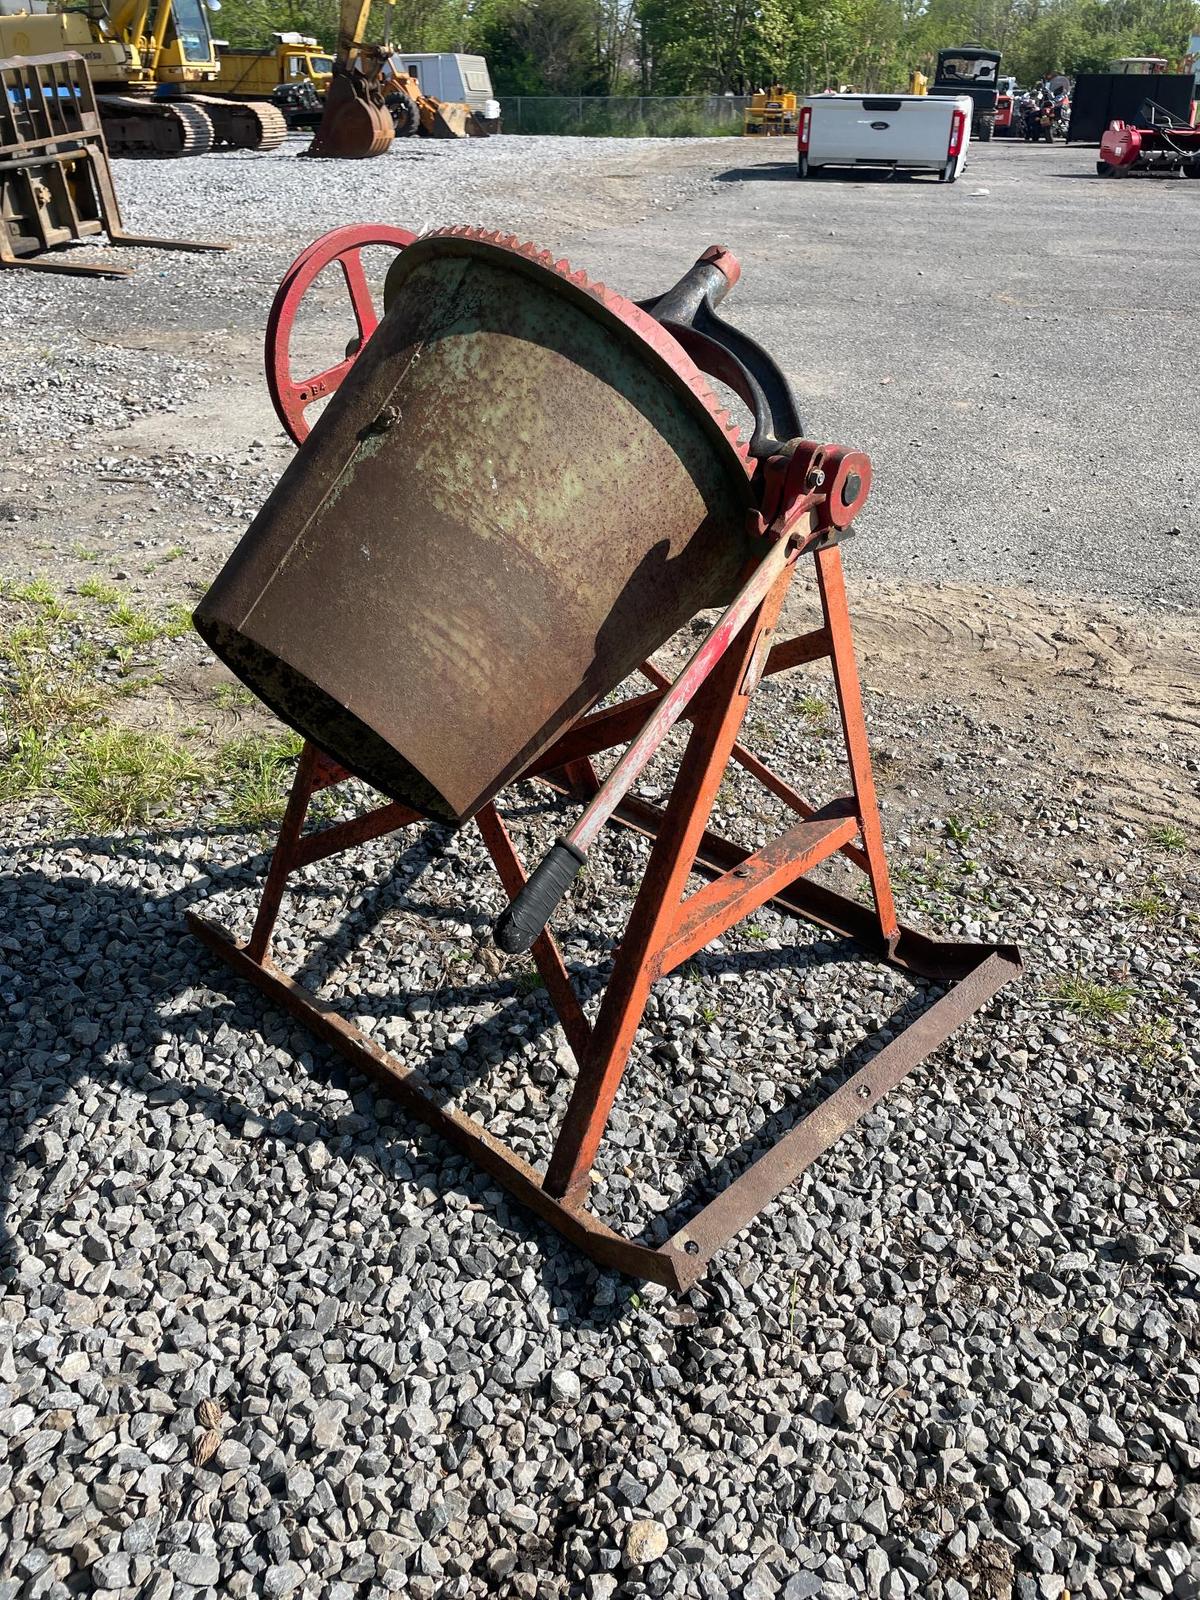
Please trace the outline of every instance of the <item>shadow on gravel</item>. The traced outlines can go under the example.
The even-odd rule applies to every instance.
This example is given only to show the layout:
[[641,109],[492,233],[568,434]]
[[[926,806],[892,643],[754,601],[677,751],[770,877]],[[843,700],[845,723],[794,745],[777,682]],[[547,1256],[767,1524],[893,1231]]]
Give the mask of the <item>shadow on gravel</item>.
[[[515,1203],[482,1201],[494,1184],[417,1122],[387,1121],[362,1139],[337,1126],[340,1117],[271,1107],[269,1093],[225,1092],[190,1076],[177,1057],[231,1028],[267,1051],[283,1049],[296,1058],[295,1070],[352,1095],[375,1094],[373,1087],[191,939],[182,917],[227,889],[262,881],[267,856],[238,859],[246,836],[233,833],[230,868],[214,864],[176,893],[146,894],[110,839],[63,840],[57,852],[104,875],[96,882],[85,873],[0,873],[0,905],[12,908],[0,937],[0,1053],[7,1062],[0,1094],[0,1284],[20,1276],[7,1219],[18,1188],[14,1165],[42,1170],[41,1220],[66,1216],[75,1198],[94,1181],[111,1188],[115,1180],[88,1176],[86,1120],[75,1131],[34,1126],[87,1080],[119,1081],[151,1109],[180,1102],[240,1140],[248,1118],[257,1120],[264,1136],[298,1147],[313,1141],[296,1133],[299,1121],[316,1124],[316,1139],[336,1142],[347,1160],[370,1160],[400,1198],[404,1185],[423,1180],[482,1202],[507,1232],[536,1240],[544,1283],[558,1314],[574,1323],[608,1323],[624,1315],[639,1286],[598,1269]],[[499,1011],[465,1029],[453,1046],[415,1062],[429,1081],[449,1096],[487,1073],[510,1051],[515,1021],[526,1037],[547,1033],[557,1020],[544,996],[527,998],[517,1017],[509,1000],[522,993],[519,976],[402,991],[368,1002],[381,1021],[425,997],[432,1012],[496,1001]],[[394,870],[335,924],[312,936],[321,953],[308,956],[296,975],[317,988],[390,913],[460,921],[471,914],[413,893],[423,872],[442,857],[435,828],[398,852]],[[670,1211],[648,1224],[647,1235],[660,1240],[806,1112],[804,1101],[779,1113],[715,1165],[682,1148],[677,1153],[689,1187]],[[785,949],[701,955],[695,963],[711,973],[764,971],[795,963],[795,951]],[[171,885],[184,881],[182,860],[169,845],[196,835],[156,835],[160,848],[140,851],[134,871]],[[814,1098],[828,1091],[886,1043],[882,1035],[864,1044],[810,1090]],[[608,972],[609,950],[601,947],[596,962],[572,964],[572,976],[584,993],[595,991]],[[823,939],[803,947],[805,968],[846,959],[845,941]],[[306,883],[302,893],[310,908],[329,887]],[[356,1011],[354,995],[329,997],[350,1018]],[[440,1164],[441,1171],[413,1176],[421,1162]],[[27,1230],[27,1250],[37,1257],[37,1234]],[[160,1046],[169,1046],[176,1060],[161,1064]],[[926,1003],[919,989],[910,1004]]]
[[797,165],[794,152],[791,159],[776,165],[763,164],[747,167],[736,168],[714,175],[717,182],[770,181],[786,179],[797,180]]

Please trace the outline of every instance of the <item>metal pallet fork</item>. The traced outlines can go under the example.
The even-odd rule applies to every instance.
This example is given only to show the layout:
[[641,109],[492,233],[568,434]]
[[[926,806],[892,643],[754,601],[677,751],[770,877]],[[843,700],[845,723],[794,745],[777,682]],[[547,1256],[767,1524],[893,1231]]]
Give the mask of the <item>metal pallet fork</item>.
[[[216,953],[599,1263],[682,1291],[696,1282],[720,1247],[1020,970],[1014,946],[940,942],[899,924],[892,899],[838,545],[870,493],[870,464],[863,454],[804,439],[784,380],[768,357],[714,314],[739,270],[727,251],[710,250],[672,292],[639,308],[517,242],[457,229],[402,247],[384,319],[196,617],[201,632],[233,668],[307,738],[250,938],[243,943],[194,914],[191,928]],[[587,1208],[590,1177],[653,985],[766,903],[854,941],[863,953],[948,989],[659,1247],[622,1236]],[[418,1069],[384,1050],[273,964],[270,942],[288,880],[297,870],[432,817],[477,826],[510,902],[495,929],[502,950],[530,951],[579,1067],[565,1115],[540,1173],[473,1119],[442,1105]],[[737,741],[761,679],[822,658],[830,662],[848,762],[849,792],[815,807]],[[610,827],[634,829],[654,842],[593,1023],[586,1016],[548,923],[588,852]],[[509,784],[529,777],[585,801],[575,825],[527,875],[495,803]],[[708,829],[714,797],[732,761],[763,783],[797,818],[771,843],[750,851]],[[465,366],[503,398],[471,439],[475,472],[454,436],[434,433],[431,408],[447,377]],[[369,779],[391,799],[366,815],[305,832],[311,797],[353,775]],[[690,726],[665,808],[638,798],[632,784],[674,725]],[[668,683],[648,660],[688,615],[724,608],[677,678]],[[813,571],[823,624],[797,639],[774,636],[796,571]],[[585,468],[565,499],[560,486],[574,459],[561,443],[589,436],[602,467],[617,468],[611,497],[593,494]],[[813,869],[839,852],[865,875],[870,901],[858,901],[811,881]],[[706,372],[731,385],[755,416],[747,446],[714,400]],[[568,615],[512,618],[507,609],[550,589]],[[620,470],[656,492],[657,517],[642,525]],[[594,705],[639,669],[651,689],[600,711]],[[510,479],[511,441],[554,471]],[[512,337],[523,304],[543,345],[532,352]],[[625,752],[601,784],[591,758],[619,746]],[[595,574],[586,541],[596,537],[615,571]],[[381,484],[391,485],[395,526],[379,513]],[[533,365],[540,383],[520,385],[519,368]],[[688,893],[693,872],[709,881]]]
[[72,52],[0,60],[0,267],[15,267],[80,276],[121,278],[131,276],[129,270],[115,265],[78,263],[72,259],[35,259],[38,255],[75,242],[107,235],[112,244],[189,251],[222,251],[229,246],[130,234],[124,229],[96,101],[84,57]]

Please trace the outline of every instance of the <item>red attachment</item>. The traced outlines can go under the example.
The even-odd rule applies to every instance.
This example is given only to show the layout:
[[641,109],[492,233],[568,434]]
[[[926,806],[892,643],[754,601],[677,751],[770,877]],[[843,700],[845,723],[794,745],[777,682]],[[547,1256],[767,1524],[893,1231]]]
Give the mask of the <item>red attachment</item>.
[[948,159],[957,157],[962,150],[966,124],[966,115],[964,111],[956,108],[952,113],[951,126],[947,154]]
[[798,152],[802,154],[807,153],[809,146],[811,118],[811,108],[806,106],[801,109],[798,126],[797,143]]
[[1115,168],[1131,166],[1136,162],[1141,152],[1142,144],[1141,130],[1117,120],[1110,124],[1102,137],[1100,148],[1100,160]]
[[809,440],[793,440],[785,452],[770,458],[764,464],[762,486],[762,531],[775,538],[792,532],[801,515],[812,515],[814,538],[847,528],[866,503],[872,482],[871,460],[863,453],[832,444],[819,444]]
[[[333,394],[348,375],[356,357],[376,329],[379,318],[366,278],[361,256],[363,248],[382,245],[399,251],[416,240],[417,234],[405,229],[383,225],[354,225],[333,230],[316,240],[290,265],[281,282],[268,317],[265,342],[266,375],[270,396],[283,426],[296,444],[302,443],[311,429],[304,413],[310,405]],[[342,271],[358,330],[357,338],[351,341],[344,359],[321,372],[299,380],[292,378],[290,346],[296,315],[304,295],[323,270],[336,261]]]
[[737,258],[726,246],[712,245],[705,250],[697,261],[712,263],[721,271],[728,281],[731,288],[736,286],[741,274],[740,263]]

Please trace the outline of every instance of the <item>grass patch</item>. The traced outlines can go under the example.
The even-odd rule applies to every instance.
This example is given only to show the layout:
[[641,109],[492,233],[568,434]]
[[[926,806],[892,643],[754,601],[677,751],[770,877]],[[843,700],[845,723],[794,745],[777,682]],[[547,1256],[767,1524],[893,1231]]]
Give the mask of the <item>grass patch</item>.
[[1123,1016],[1134,993],[1133,988],[1126,986],[1106,985],[1075,974],[1065,976],[1049,991],[1050,997],[1077,1017],[1092,1021],[1110,1020]]
[[1175,1028],[1167,1018],[1159,1017],[1130,1030],[1128,1041],[1130,1050],[1145,1069],[1172,1060],[1175,1055]]
[[1124,902],[1124,908],[1132,914],[1136,915],[1146,922],[1160,922],[1169,915],[1169,904],[1156,883],[1150,880],[1137,895]]
[[259,703],[256,696],[242,684],[224,682],[217,684],[213,691],[213,699],[218,708],[225,710],[231,710],[238,707],[252,707]]
[[110,613],[110,619],[119,632],[121,646],[133,648],[186,634],[191,628],[191,609],[181,604],[172,605],[164,616],[157,616],[140,609],[111,583],[97,578],[84,580],[78,587],[79,594],[100,604]]
[[[79,584],[79,594],[103,608],[104,628],[100,639],[82,635],[86,620],[65,606],[45,578],[0,587],[0,599],[23,608],[20,617],[0,625],[0,804],[44,795],[61,801],[75,823],[100,832],[174,819],[211,793],[222,821],[257,827],[276,821],[283,811],[301,739],[284,731],[232,740],[211,758],[187,743],[200,729],[154,734],[109,723],[106,714],[114,703],[143,691],[157,680],[153,674],[121,680],[110,664],[127,671],[137,648],[191,631],[189,608],[178,605],[159,617],[140,611],[115,586],[96,575]],[[238,684],[221,686],[231,703],[254,703],[252,696]]]
[[823,731],[828,727],[830,712],[830,708],[824,699],[814,694],[805,694],[795,698],[792,702],[791,711],[805,720],[813,731]]
[[74,820],[82,826],[100,829],[121,828],[159,818],[174,811],[202,774],[201,764],[188,750],[168,737],[126,729],[107,727],[85,730],[74,743],[57,789]]
[[220,820],[240,825],[261,826],[279,819],[284,811],[302,741],[298,735],[289,732],[279,735],[249,735],[227,742],[218,753],[215,773],[227,797],[219,814]]
[[1150,828],[1148,835],[1150,842],[1160,849],[1174,853],[1182,852],[1187,848],[1188,837],[1184,830],[1173,824],[1160,824]]
[[71,620],[74,614],[70,607],[44,578],[37,577],[24,584],[12,586],[6,589],[6,597],[33,608],[47,621],[64,622]]
[[43,590],[27,586],[37,598],[22,601],[39,607],[39,614],[31,621],[22,623],[0,636],[0,801],[16,800],[49,790],[68,750],[68,731],[96,723],[106,696],[93,677],[94,648],[71,637],[67,614],[51,601],[46,603]]
[[78,584],[78,592],[82,597],[95,600],[105,606],[112,607],[122,602],[121,591],[108,581],[98,578],[89,578]]
[[527,969],[516,974],[513,981],[515,992],[519,997],[524,998],[545,989],[545,983],[539,972],[533,969]]

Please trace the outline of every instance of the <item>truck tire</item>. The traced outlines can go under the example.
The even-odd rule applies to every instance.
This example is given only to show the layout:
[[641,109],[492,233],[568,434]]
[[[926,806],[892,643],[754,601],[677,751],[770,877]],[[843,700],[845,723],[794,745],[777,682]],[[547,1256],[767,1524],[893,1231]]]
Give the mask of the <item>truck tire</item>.
[[988,142],[993,138],[994,123],[994,119],[990,117],[985,117],[980,119],[976,137],[980,143]]

